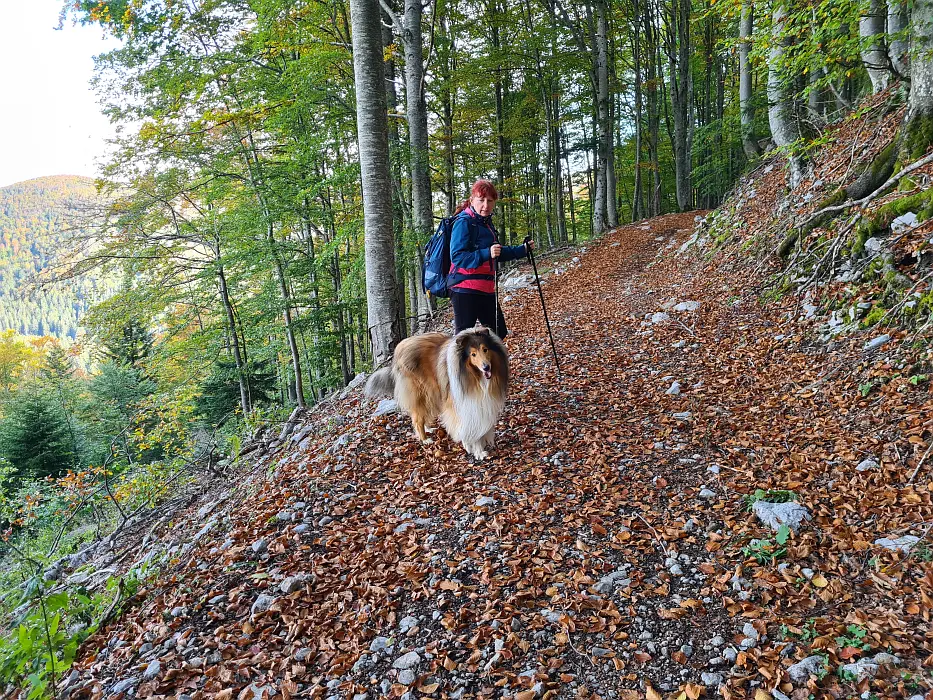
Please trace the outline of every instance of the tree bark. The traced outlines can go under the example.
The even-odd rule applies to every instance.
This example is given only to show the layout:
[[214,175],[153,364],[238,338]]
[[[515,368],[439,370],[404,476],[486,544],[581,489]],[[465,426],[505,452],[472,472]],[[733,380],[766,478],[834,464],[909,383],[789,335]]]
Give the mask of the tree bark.
[[862,61],[865,65],[869,75],[874,93],[881,92],[887,88],[889,81],[890,74],[887,68],[887,57],[884,42],[886,13],[885,0],[864,0],[867,4],[859,21],[859,33],[862,45],[861,52]]
[[244,416],[250,415],[251,409],[247,381],[248,371],[241,352],[236,325],[235,316],[230,298],[224,269],[219,260],[219,242],[215,249],[217,260],[217,277],[219,294],[225,311],[235,364],[237,371],[241,402],[241,407]]
[[412,192],[412,226],[418,242],[426,242],[432,233],[433,213],[429,167],[427,111],[424,94],[423,44],[421,31],[422,9],[421,0],[405,0],[405,10],[403,32],[403,42],[405,53],[405,70]]
[[750,159],[760,155],[761,151],[757,140],[754,136],[754,111],[752,77],[749,55],[753,30],[754,15],[753,0],[742,0],[741,13],[739,28],[739,60],[740,82],[739,88],[741,135],[745,155]]
[[592,52],[594,87],[596,100],[596,115],[595,134],[597,142],[596,149],[596,189],[593,214],[593,231],[598,234],[606,231],[609,225],[609,203],[610,195],[608,191],[609,178],[608,173],[610,158],[612,131],[609,115],[608,56],[608,48],[605,0],[596,0],[596,27],[592,40]]
[[888,36],[888,54],[892,67],[900,78],[909,77],[908,43],[905,35],[909,18],[906,0],[888,0],[887,32]]
[[690,66],[691,50],[690,25],[690,0],[673,0],[668,23],[666,46],[669,63],[670,94],[674,127],[673,132],[673,146],[675,165],[675,183],[678,206],[681,211],[693,209],[692,172],[693,94],[692,74]]
[[614,136],[609,80],[610,65],[609,48],[608,0],[596,0],[597,18],[597,30],[596,35],[598,62],[600,132],[601,150],[605,157],[604,175],[605,179],[606,225],[610,228],[616,228],[619,222],[617,204],[616,179],[614,161]]
[[[788,88],[788,81],[784,71],[785,39],[781,36],[786,16],[786,10],[781,1],[777,0],[772,11],[772,42],[768,62],[768,80],[767,91],[769,103],[769,122],[773,138],[777,147],[787,147],[799,139],[801,134],[795,108],[794,100]],[[802,181],[804,169],[803,159],[798,155],[788,152],[789,184],[792,190]]]
[[933,0],[915,0],[912,9],[910,24],[911,47],[910,62],[911,86],[908,101],[908,109],[902,133],[900,160],[904,163],[915,160],[924,155],[933,141]]
[[641,52],[641,19],[639,5],[639,0],[633,0],[633,13],[632,17],[633,27],[632,52],[633,56],[635,125],[634,143],[635,149],[634,162],[635,160],[632,212],[632,221],[638,221],[644,218],[644,211],[641,160],[642,162],[642,138],[643,134],[642,123],[643,104],[642,87]]
[[385,79],[380,14],[377,0],[350,0],[350,5],[358,135],[364,216],[364,246],[368,323],[375,363],[379,364],[389,357],[400,338],[394,239],[386,109]]

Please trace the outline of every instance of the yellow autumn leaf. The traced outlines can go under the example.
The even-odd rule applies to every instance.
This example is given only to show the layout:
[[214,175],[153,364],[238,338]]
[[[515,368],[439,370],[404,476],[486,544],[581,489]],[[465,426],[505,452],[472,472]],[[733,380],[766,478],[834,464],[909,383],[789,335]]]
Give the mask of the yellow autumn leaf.
[[662,700],[662,696],[648,683],[646,690],[646,700]]
[[815,574],[811,580],[814,586],[821,588],[828,586],[828,582],[826,578],[821,574]]
[[773,696],[768,692],[758,687],[755,694],[754,700],[773,700]]

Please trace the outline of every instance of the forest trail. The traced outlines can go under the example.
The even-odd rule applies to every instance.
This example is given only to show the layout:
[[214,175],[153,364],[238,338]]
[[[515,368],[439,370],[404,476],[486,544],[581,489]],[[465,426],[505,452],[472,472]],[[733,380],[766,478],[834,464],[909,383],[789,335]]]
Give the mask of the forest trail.
[[[138,696],[242,698],[555,698],[756,697],[805,697],[815,689],[855,688],[840,666],[875,657],[858,691],[872,690],[880,697],[910,697],[928,689],[933,637],[929,623],[933,582],[917,560],[873,545],[881,537],[897,538],[933,521],[928,475],[908,484],[908,435],[924,423],[927,397],[897,390],[897,380],[862,398],[850,369],[882,360],[886,348],[864,350],[865,337],[829,346],[812,341],[794,299],[761,305],[749,266],[734,258],[711,264],[690,253],[675,254],[694,229],[693,212],[623,227],[578,253],[579,260],[539,261],[539,267],[560,267],[543,286],[563,374],[557,378],[536,288],[514,292],[505,304],[514,382],[491,460],[475,464],[445,438],[425,449],[416,443],[404,416],[372,417],[374,404],[353,391],[298,434],[300,445],[186,523],[201,534],[188,544],[177,534],[173,561],[131,609],[86,644],[70,688],[72,697]],[[790,489],[812,515],[774,562],[745,556],[768,548],[749,540],[775,536],[748,511],[742,496],[758,489]],[[818,651],[827,659],[826,678],[787,668]],[[170,541],[175,523],[164,523],[158,540]],[[858,649],[837,639],[848,635],[868,648]]]

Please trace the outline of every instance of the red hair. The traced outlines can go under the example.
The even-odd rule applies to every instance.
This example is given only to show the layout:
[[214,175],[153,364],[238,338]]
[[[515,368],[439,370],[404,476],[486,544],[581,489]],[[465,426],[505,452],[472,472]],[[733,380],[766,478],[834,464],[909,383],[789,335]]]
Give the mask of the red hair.
[[470,205],[470,200],[474,197],[484,197],[498,200],[499,196],[497,189],[491,181],[483,179],[478,179],[473,185],[470,192],[470,197],[459,206],[454,213],[458,214]]

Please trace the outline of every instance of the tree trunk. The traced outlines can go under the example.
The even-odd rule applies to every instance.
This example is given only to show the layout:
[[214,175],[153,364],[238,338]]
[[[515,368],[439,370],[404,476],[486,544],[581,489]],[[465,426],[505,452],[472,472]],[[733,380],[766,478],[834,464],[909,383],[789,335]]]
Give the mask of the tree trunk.
[[350,0],[358,136],[364,215],[364,246],[368,323],[375,363],[379,364],[389,357],[400,338],[399,319],[387,128],[384,61],[380,14],[377,0]]
[[284,266],[280,257],[274,237],[273,225],[268,223],[267,238],[270,246],[283,303],[283,319],[287,341],[292,360],[295,382],[296,404],[301,408],[305,408],[305,402],[303,388],[303,380],[300,356],[296,340],[292,321],[291,298],[285,274]]
[[597,0],[595,4],[597,13],[596,28],[592,40],[593,44],[592,51],[594,92],[596,105],[596,122],[594,126],[594,135],[596,139],[596,189],[593,216],[593,231],[597,234],[606,231],[609,225],[609,203],[610,195],[608,191],[609,178],[608,173],[612,132],[609,114],[608,57],[608,48],[605,0]]
[[675,184],[678,207],[682,211],[693,209],[692,174],[693,94],[692,75],[690,67],[691,50],[690,29],[690,0],[673,0],[667,30],[666,47],[669,63],[670,94],[673,120],[673,146],[675,166]]
[[757,140],[754,136],[754,111],[752,77],[749,55],[753,30],[754,15],[753,0],[743,0],[741,8],[741,15],[739,27],[739,63],[740,81],[739,90],[741,129],[743,148],[746,156],[750,159],[760,155],[761,151]]
[[933,141],[933,0],[915,0],[912,9],[910,24],[911,46],[910,64],[911,86],[908,101],[908,108],[903,132],[900,158],[902,163],[907,163],[924,155]]
[[241,407],[244,416],[250,415],[251,409],[247,381],[248,371],[241,352],[236,326],[235,316],[230,298],[223,266],[219,261],[219,244],[216,248],[216,253],[218,258],[217,271],[218,289],[225,312],[229,331],[237,374],[241,401]]
[[412,192],[412,228],[419,243],[426,242],[432,233],[433,225],[433,213],[429,167],[427,112],[423,88],[424,74],[422,51],[423,47],[421,28],[422,12],[421,0],[405,0],[404,30],[403,37],[406,65],[405,70]]
[[909,16],[906,0],[888,0],[887,32],[888,36],[888,54],[892,67],[900,78],[905,78],[909,76],[908,43],[905,35],[907,29]]
[[598,80],[600,132],[601,150],[606,161],[603,170],[605,179],[606,225],[611,228],[617,227],[619,223],[617,205],[616,178],[614,163],[614,146],[609,81],[610,64],[609,49],[608,0],[596,0],[597,28],[596,36],[598,60],[597,64]]
[[861,58],[869,74],[874,94],[887,89],[890,74],[887,68],[887,57],[883,41],[885,32],[886,9],[884,0],[864,0],[868,4],[859,20],[859,33],[861,41]]
[[643,134],[642,123],[643,104],[642,93],[641,50],[641,19],[639,5],[639,0],[634,0],[634,5],[632,18],[633,26],[632,52],[633,56],[635,125],[634,144],[635,148],[634,161],[634,181],[632,207],[632,222],[639,221],[645,217],[644,210],[641,164],[642,158],[642,138]]
[[[781,35],[786,15],[785,7],[778,0],[772,10],[772,42],[768,60],[768,78],[767,91],[769,103],[769,122],[773,138],[777,147],[787,147],[794,143],[801,135],[793,98],[790,92],[787,78],[784,72],[783,61],[785,50],[784,39]],[[788,152],[789,185],[792,190],[803,180],[804,164],[801,156]]]

